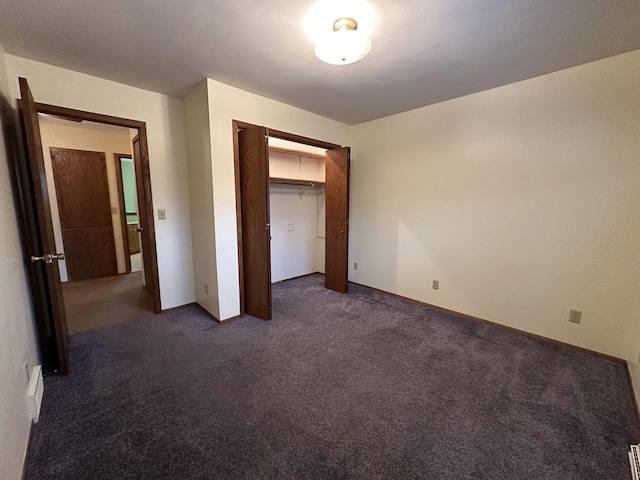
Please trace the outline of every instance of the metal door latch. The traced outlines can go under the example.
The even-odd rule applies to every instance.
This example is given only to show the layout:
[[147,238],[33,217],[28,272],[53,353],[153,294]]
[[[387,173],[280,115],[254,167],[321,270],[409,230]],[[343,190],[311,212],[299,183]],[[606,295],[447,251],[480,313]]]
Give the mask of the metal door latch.
[[38,261],[43,261],[48,264],[54,263],[53,262],[53,260],[62,260],[66,259],[64,253],[48,253],[50,254],[45,254],[42,256],[31,256],[31,262],[34,263]]

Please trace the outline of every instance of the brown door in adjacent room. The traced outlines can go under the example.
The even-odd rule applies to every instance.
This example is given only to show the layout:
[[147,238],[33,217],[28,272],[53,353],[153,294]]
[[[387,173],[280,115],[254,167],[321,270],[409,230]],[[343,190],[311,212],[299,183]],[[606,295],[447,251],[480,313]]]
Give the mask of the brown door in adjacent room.
[[325,287],[342,293],[347,293],[348,265],[348,238],[349,216],[350,147],[344,147],[336,149],[327,150],[326,159],[326,196],[325,259]]
[[269,193],[269,173],[267,131],[263,126],[243,129],[238,135],[241,213],[242,219],[242,242],[244,297],[245,313],[266,320],[272,319],[271,273]]
[[[148,223],[148,214],[153,214],[153,208],[151,204],[146,202],[145,199],[151,199],[150,181],[146,182],[149,191],[145,193],[145,182],[143,182],[143,167],[142,162],[143,154],[138,134],[133,140],[133,151],[134,169],[136,173],[136,185],[138,204],[138,217],[139,223],[138,232],[147,232],[154,227]],[[151,250],[151,245],[147,234],[140,235],[145,289],[154,296],[151,267],[152,263]]]
[[115,244],[109,195],[105,154],[101,152],[84,151],[51,147],[51,154],[53,173],[58,201],[59,212],[69,280],[74,281],[116,275],[118,274]]
[[64,257],[56,253],[56,248],[45,171],[37,108],[26,79],[19,78],[21,101],[20,115],[27,158],[28,168],[21,169],[25,174],[20,178],[23,207],[33,207],[28,212],[31,216],[26,228],[27,244],[32,251],[26,253],[30,256],[30,275],[36,309],[46,323],[52,327],[47,333],[50,345],[42,353],[42,361],[48,363],[49,358],[53,364],[49,367],[63,375],[68,373],[68,337],[65,310],[59,271],[57,260]]

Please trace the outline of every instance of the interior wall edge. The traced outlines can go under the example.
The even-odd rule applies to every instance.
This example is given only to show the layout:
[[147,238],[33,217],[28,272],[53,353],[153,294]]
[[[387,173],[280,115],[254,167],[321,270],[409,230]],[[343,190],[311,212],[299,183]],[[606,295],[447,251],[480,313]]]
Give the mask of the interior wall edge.
[[213,219],[214,206],[213,201],[213,176],[211,156],[211,145],[209,121],[209,108],[207,100],[207,82],[203,80],[193,88],[184,100],[186,128],[187,158],[189,186],[190,214],[191,218],[194,279],[196,301],[208,314],[219,317],[219,297],[216,262],[216,240]]

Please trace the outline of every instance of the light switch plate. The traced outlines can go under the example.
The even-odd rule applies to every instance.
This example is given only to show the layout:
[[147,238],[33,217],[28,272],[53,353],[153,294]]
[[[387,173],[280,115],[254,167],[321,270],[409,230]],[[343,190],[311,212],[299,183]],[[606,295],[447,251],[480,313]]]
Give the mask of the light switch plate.
[[158,218],[159,220],[163,220],[166,219],[166,210],[164,209],[158,209]]
[[288,224],[288,231],[290,232],[294,231],[294,224]]

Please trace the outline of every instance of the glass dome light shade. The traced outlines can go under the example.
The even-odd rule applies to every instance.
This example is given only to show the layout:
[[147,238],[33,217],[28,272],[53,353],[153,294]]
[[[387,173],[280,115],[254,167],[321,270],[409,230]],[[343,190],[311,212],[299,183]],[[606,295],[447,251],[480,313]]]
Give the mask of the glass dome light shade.
[[316,56],[321,60],[327,63],[335,65],[345,65],[353,63],[361,59],[371,51],[372,43],[368,36],[363,32],[357,30],[343,29],[325,34],[316,45],[315,50]]

